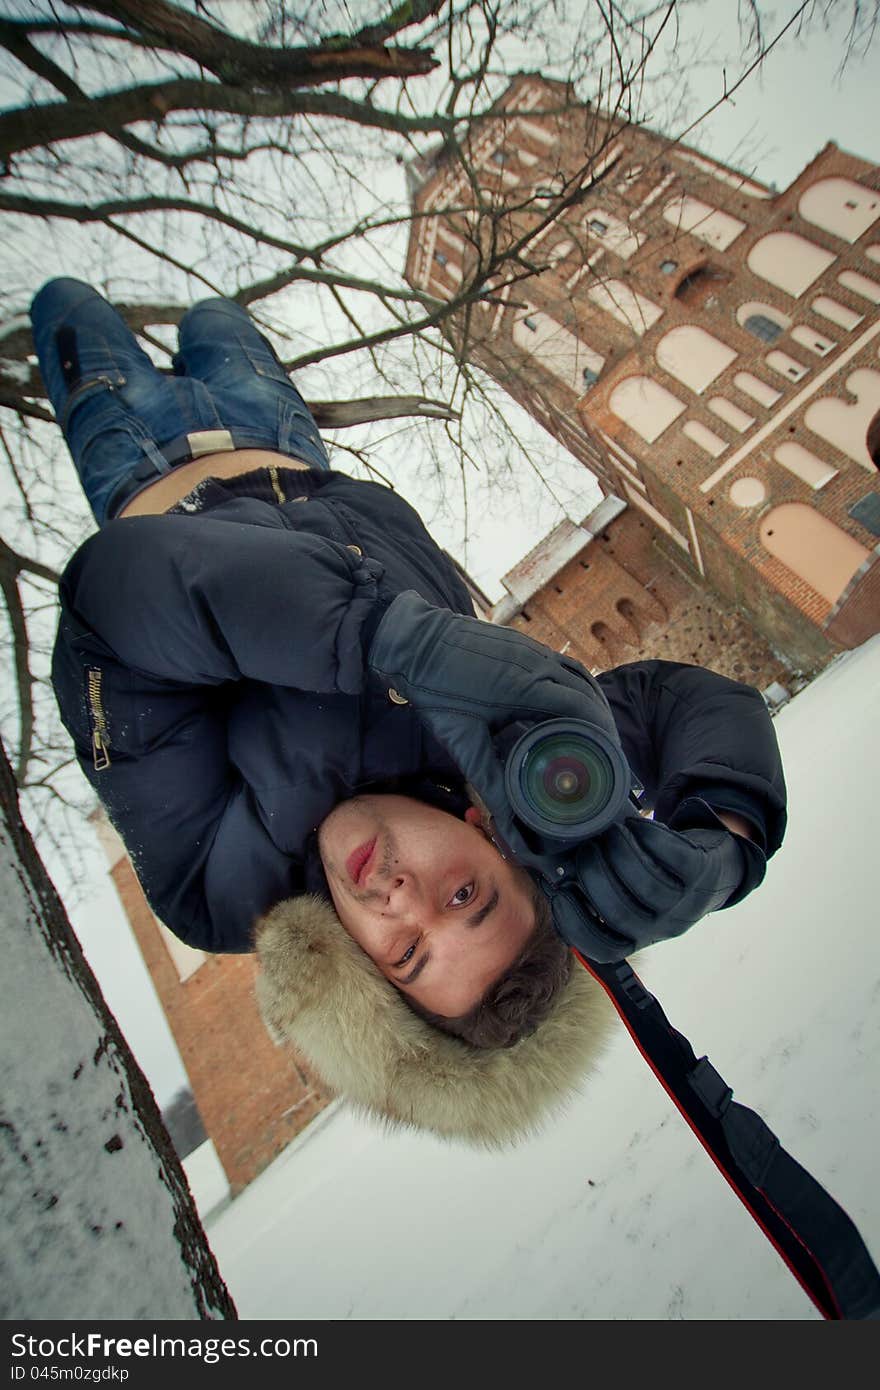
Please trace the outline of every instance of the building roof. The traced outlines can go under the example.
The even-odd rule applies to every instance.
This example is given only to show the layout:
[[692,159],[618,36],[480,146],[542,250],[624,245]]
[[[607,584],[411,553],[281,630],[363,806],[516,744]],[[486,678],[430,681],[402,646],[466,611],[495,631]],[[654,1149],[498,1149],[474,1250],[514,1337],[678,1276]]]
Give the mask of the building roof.
[[560,522],[509,571],[503,576],[501,581],[508,593],[492,610],[493,622],[506,623],[567,564],[573,559],[625,509],[627,504],[620,498],[609,494],[579,525],[567,518]]

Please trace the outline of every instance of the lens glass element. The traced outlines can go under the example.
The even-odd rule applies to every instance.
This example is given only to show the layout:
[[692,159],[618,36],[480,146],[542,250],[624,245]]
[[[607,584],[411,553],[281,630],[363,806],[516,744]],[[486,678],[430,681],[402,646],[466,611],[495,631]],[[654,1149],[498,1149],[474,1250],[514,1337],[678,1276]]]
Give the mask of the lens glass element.
[[602,812],[615,790],[615,777],[609,758],[595,742],[573,732],[553,734],[539,740],[526,754],[519,769],[518,783],[522,795],[536,813],[561,826],[590,820]]

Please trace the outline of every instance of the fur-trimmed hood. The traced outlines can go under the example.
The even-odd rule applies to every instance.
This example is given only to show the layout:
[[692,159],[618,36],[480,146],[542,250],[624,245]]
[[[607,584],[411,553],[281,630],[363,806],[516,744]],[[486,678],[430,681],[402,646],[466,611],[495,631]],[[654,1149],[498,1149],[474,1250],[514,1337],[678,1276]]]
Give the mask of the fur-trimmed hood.
[[576,967],[547,1019],[529,1036],[507,1049],[482,1050],[441,1032],[416,1015],[346,932],[331,905],[322,897],[304,896],[278,903],[255,927],[258,961],[257,998],[264,1021],[275,1042],[292,1044],[316,1070],[326,1085],[361,1109],[393,1126],[405,1125],[486,1147],[500,1147],[532,1134],[577,1091],[609,1037],[614,1014],[601,989],[584,970]]

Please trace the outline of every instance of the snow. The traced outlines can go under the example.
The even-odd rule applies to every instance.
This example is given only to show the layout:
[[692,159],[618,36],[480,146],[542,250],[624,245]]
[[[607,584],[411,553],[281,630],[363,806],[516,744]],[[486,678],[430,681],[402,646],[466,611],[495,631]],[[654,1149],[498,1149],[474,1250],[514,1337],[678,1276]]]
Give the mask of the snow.
[[[409,1133],[389,1136],[340,1104],[296,1141],[241,1196],[207,1222],[211,1245],[243,1319],[812,1319],[820,1316],[676,1112],[622,1027],[600,1070],[567,1114],[539,1138],[501,1155],[489,1155]],[[635,967],[699,1055],[707,1053],[742,1102],[759,1111],[787,1148],[849,1212],[876,1260],[880,1258],[880,1208],[874,1192],[880,1125],[876,1059],[880,1032],[880,934],[877,930],[874,796],[880,765],[880,642],[879,637],[840,660],[782,710],[776,720],[790,792],[790,831],[761,888],[738,907],[641,956]]]
[[200,1216],[204,1223],[209,1214],[229,1199],[229,1185],[212,1140],[207,1139],[181,1161]]

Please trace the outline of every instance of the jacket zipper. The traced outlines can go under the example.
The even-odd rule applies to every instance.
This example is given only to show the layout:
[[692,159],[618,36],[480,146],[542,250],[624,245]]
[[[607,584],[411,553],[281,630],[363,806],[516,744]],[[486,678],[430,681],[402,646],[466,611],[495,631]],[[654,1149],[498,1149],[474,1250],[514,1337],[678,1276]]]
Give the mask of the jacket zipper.
[[268,469],[273,488],[276,498],[279,503],[286,503],[286,497],[280,484],[277,465],[269,465]]
[[92,743],[94,767],[96,771],[104,770],[110,766],[111,760],[109,754],[109,739],[106,720],[102,703],[101,691],[102,671],[98,669],[88,669],[88,696],[93,720]]

